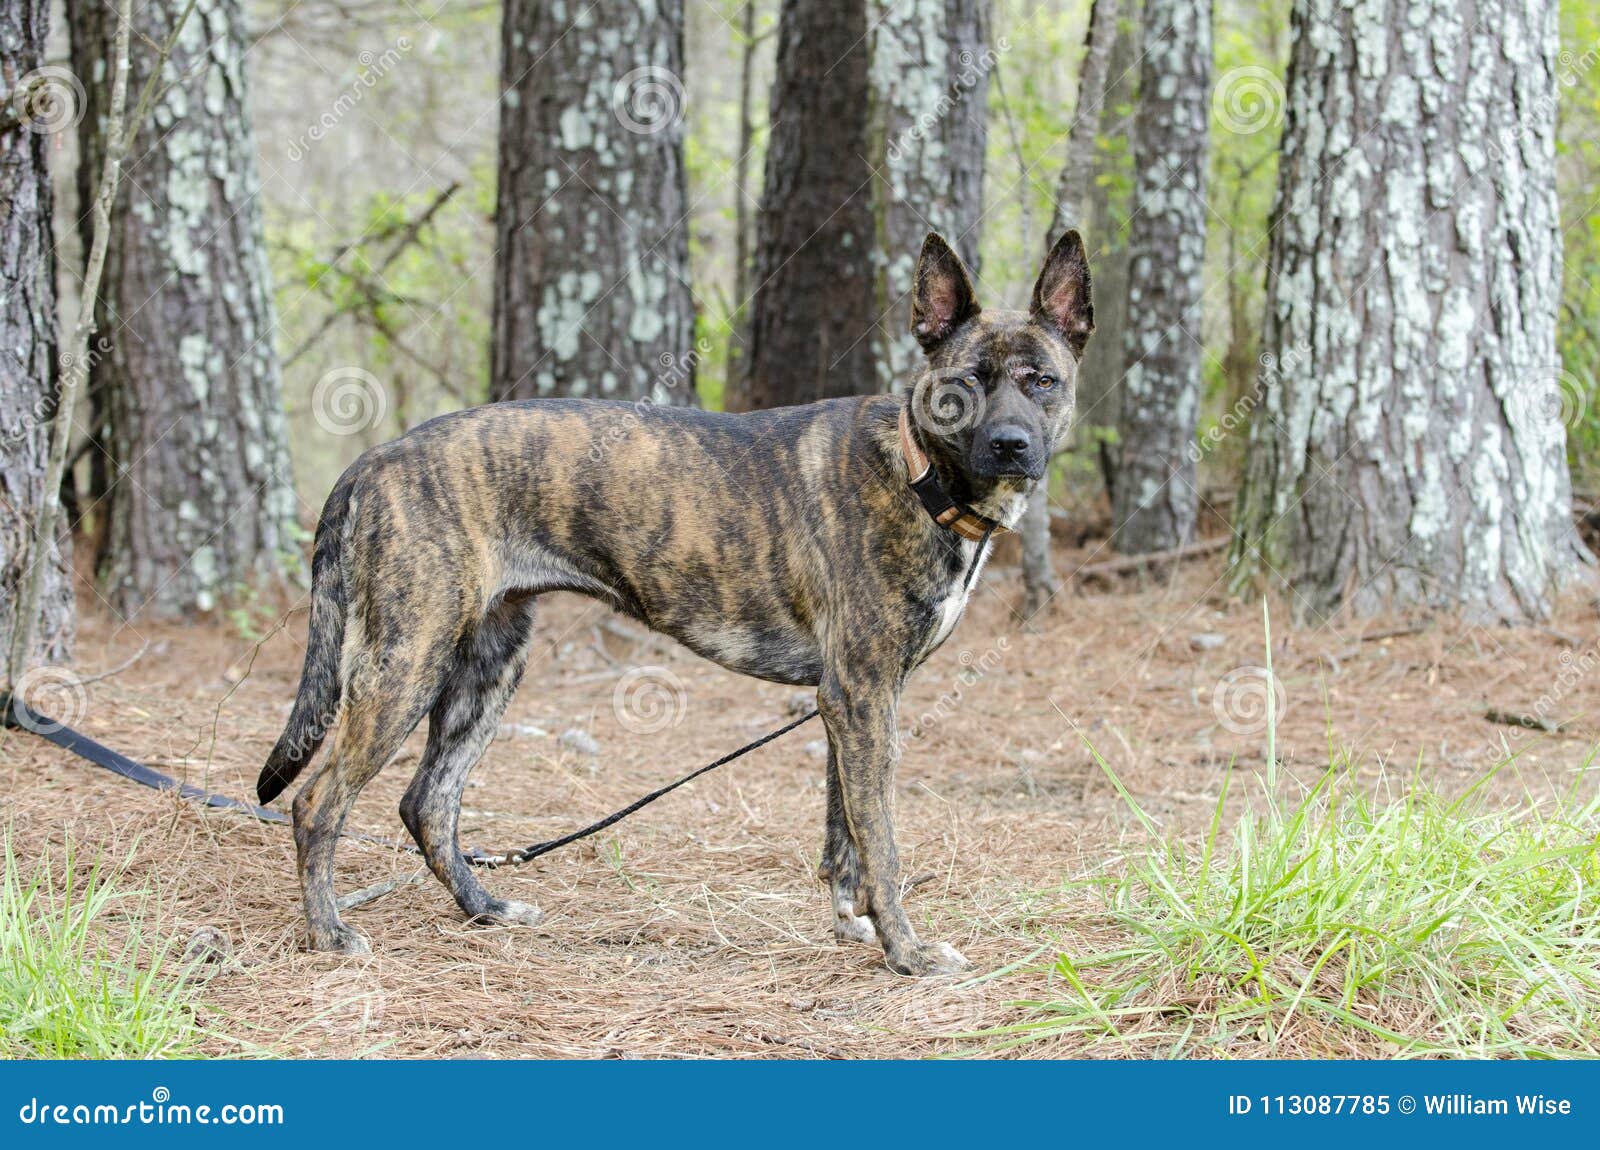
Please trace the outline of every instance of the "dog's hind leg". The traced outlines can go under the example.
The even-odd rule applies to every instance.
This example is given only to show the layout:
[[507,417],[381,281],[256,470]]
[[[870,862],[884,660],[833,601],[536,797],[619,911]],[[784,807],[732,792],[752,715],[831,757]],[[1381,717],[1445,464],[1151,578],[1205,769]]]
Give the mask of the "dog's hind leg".
[[357,795],[389,763],[427,711],[427,701],[390,696],[379,686],[372,693],[349,702],[327,765],[294,796],[294,844],[299,857],[299,876],[306,905],[306,924],[312,950],[332,950],[350,955],[364,955],[370,949],[360,933],[340,919],[333,891],[333,853]]
[[345,821],[361,789],[392,759],[435,699],[442,655],[417,644],[399,648],[373,649],[346,661],[344,712],[328,762],[297,794],[292,807],[299,870],[311,949],[356,954],[370,950],[365,939],[341,920],[335,903],[333,866],[336,846]]
[[422,851],[431,870],[446,885],[467,917],[533,925],[542,916],[537,906],[495,898],[482,886],[460,853],[457,836],[461,796],[469,774],[493,738],[506,707],[524,672],[532,628],[534,597],[497,603],[473,632],[461,641],[444,689],[430,713],[428,743],[422,762],[400,805],[402,819]]
[[818,876],[830,885],[834,917],[834,933],[838,940],[874,945],[879,945],[878,935],[870,917],[856,912],[856,904],[860,896],[862,877],[859,853],[851,836],[845,811],[838,751],[830,737],[827,770],[827,823],[823,857]]

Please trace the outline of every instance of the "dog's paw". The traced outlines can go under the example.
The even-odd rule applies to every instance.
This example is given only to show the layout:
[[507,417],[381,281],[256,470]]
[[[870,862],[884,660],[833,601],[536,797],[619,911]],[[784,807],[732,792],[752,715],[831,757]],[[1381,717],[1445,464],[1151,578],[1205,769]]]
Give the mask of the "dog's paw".
[[310,939],[309,949],[318,952],[352,955],[365,955],[372,951],[367,939],[358,931],[340,922],[336,927],[330,930],[314,932]]
[[852,913],[836,912],[834,927],[835,938],[839,941],[874,945],[878,945],[880,941],[874,924],[869,917],[856,915]]
[[958,974],[970,968],[968,960],[952,947],[944,943],[919,944],[908,953],[886,956],[888,964],[896,973],[918,977],[932,977]]
[[512,900],[490,899],[481,911],[471,917],[473,922],[513,925],[535,926],[542,921],[543,911],[535,905]]

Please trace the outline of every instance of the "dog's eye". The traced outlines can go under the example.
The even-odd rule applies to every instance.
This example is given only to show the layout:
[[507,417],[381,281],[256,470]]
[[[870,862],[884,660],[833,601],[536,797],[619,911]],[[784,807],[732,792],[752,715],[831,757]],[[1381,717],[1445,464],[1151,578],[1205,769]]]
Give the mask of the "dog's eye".
[[1035,386],[1041,390],[1048,390],[1053,387],[1055,382],[1053,378],[1046,376],[1039,376],[1035,381]]

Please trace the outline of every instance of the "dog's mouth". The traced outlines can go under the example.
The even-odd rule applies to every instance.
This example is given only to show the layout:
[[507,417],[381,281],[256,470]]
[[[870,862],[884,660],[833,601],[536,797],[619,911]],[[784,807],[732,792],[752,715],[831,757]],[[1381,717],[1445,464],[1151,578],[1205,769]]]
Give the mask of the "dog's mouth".
[[973,461],[971,472],[974,479],[986,483],[1021,485],[1042,480],[1045,471],[1044,458],[1037,461],[1029,460],[999,462],[987,459]]

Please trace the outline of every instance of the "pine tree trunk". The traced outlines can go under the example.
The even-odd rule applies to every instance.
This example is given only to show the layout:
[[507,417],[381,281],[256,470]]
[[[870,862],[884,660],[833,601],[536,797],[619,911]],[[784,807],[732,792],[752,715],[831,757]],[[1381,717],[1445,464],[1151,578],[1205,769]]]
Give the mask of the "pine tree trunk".
[[[57,131],[68,130],[78,105],[64,77],[43,73],[50,11],[49,0],[9,0],[0,10],[0,652],[9,652],[16,606],[27,566],[43,558],[47,564],[31,659],[62,660],[69,657],[74,623],[69,525],[63,522],[46,556],[35,546],[30,527],[44,501],[43,482],[58,385],[57,336],[51,185],[47,161]],[[18,104],[12,94],[24,86],[30,95]]]
[[683,0],[663,0],[647,6],[621,0],[565,5],[533,0],[507,0],[503,12],[501,105],[491,389],[496,399],[577,396],[695,403],[695,309],[689,286],[687,199],[684,161]]
[[1236,583],[1292,587],[1300,614],[1320,616],[1342,605],[1361,613],[1404,607],[1459,607],[1476,617],[1513,620],[1545,616],[1554,590],[1584,554],[1573,529],[1563,418],[1581,411],[1582,390],[1561,368],[1554,337],[1561,282],[1561,238],[1555,191],[1557,9],[1554,0],[1400,0],[1388,3],[1298,0],[1294,6],[1287,115],[1271,250],[1264,372],[1239,520],[1245,539],[1233,556]]
[[729,408],[764,408],[872,391],[877,383],[872,354],[876,328],[872,172],[868,165],[868,32],[863,0],[783,0],[776,68],[769,117],[771,123],[757,241],[755,283],[746,367],[741,386],[729,398]]
[[871,72],[876,152],[882,158],[882,180],[876,182],[880,271],[875,314],[881,317],[875,353],[879,390],[889,391],[906,385],[925,355],[911,331],[911,286],[917,258],[927,231],[937,231],[950,241],[974,274],[979,266],[979,224],[982,216],[988,82],[996,60],[988,41],[987,4],[980,0],[872,0]]
[[[1054,211],[1046,243],[1047,252],[1070,226],[1083,231],[1091,224],[1086,210],[1092,203],[1091,192],[1101,120],[1107,93],[1108,73],[1118,25],[1119,0],[1093,0],[1090,13],[1073,122],[1069,132],[1067,154],[1058,185]],[[1058,588],[1051,558],[1049,474],[1031,496],[1020,523],[1025,617],[1031,617],[1049,602]],[[1095,237],[1086,235],[1086,241],[1092,245]]]
[[[1078,374],[1076,428],[1077,445],[1096,448],[1103,438],[1100,430],[1117,427],[1125,348],[1129,254],[1122,230],[1134,203],[1125,188],[1131,183],[1141,35],[1137,0],[1122,0],[1108,64],[1107,89],[1103,104],[1101,135],[1113,140],[1115,145],[1098,155],[1087,190],[1085,239],[1091,256],[1097,331],[1088,346]],[[1053,234],[1066,225],[1060,220],[1052,225]]]
[[1130,258],[1125,372],[1119,426],[1121,450],[1114,499],[1115,546],[1129,555],[1168,549],[1189,541],[1194,530],[1198,500],[1193,449],[1201,390],[1201,301],[1208,210],[1205,202],[1210,108],[1211,0],[1144,0],[1145,33],[1137,130],[1135,212],[1130,225]]
[[[212,608],[244,590],[277,580],[299,558],[298,506],[291,479],[259,200],[259,186],[245,72],[246,24],[238,0],[197,0],[162,73],[163,89],[123,171],[128,185],[115,210],[89,374],[99,454],[96,514],[104,516],[97,566],[105,600],[126,618],[142,611],[162,617]],[[75,0],[69,6],[75,71],[90,82],[79,179],[80,201],[88,204],[101,168],[105,62],[115,32],[116,12],[108,0]],[[138,8],[129,79],[130,92],[138,94],[187,0],[161,0]]]

